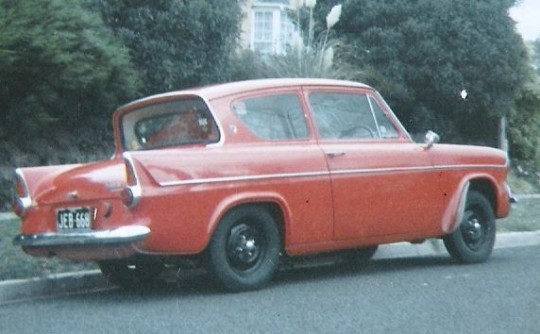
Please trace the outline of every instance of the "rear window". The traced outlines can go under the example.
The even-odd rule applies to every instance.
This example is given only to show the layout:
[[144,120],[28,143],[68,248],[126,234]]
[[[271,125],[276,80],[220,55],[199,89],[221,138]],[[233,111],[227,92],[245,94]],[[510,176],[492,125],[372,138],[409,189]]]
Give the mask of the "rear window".
[[121,122],[124,146],[126,150],[143,150],[167,147],[188,145],[193,144],[210,143],[219,141],[219,134],[217,126],[211,114],[203,100],[198,98],[174,101],[152,105],[136,110],[124,115]]

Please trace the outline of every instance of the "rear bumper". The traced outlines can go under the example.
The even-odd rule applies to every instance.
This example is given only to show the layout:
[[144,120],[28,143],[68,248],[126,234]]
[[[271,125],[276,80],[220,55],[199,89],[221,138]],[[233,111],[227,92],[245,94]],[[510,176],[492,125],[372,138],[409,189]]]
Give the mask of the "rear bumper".
[[14,238],[13,244],[27,248],[71,247],[79,247],[114,246],[129,245],[146,239],[150,234],[150,228],[143,226],[125,226],[112,230],[87,232],[81,233],[52,233],[29,235],[19,235]]

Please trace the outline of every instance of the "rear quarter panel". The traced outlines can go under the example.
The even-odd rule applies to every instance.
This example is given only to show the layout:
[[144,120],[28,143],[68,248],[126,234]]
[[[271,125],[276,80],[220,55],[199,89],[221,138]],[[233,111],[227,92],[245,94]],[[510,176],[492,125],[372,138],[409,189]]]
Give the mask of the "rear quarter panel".
[[136,219],[148,219],[152,233],[144,248],[149,252],[183,254],[198,253],[205,249],[215,228],[225,213],[236,206],[257,203],[272,203],[278,206],[284,217],[282,228],[286,245],[327,242],[333,238],[333,218],[330,182],[323,154],[317,146],[307,142],[294,144],[278,143],[210,148],[174,149],[131,153],[139,175],[143,190],[140,202],[132,211]]

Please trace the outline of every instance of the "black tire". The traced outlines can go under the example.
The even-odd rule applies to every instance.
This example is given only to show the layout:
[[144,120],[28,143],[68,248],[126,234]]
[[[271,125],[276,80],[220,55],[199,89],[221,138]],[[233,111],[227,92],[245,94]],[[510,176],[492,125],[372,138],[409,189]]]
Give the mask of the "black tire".
[[120,260],[100,261],[98,264],[104,277],[109,281],[114,284],[127,289],[136,289],[147,286],[154,282],[163,270],[163,264],[159,261],[151,259],[124,259]]
[[459,227],[452,233],[444,237],[443,240],[446,248],[452,257],[461,263],[478,263],[486,261],[490,256],[494,246],[496,234],[496,228],[494,211],[490,203],[483,194],[476,191],[469,191],[462,220]]
[[377,244],[376,246],[365,247],[348,251],[345,255],[345,261],[348,263],[355,265],[364,265],[373,257],[376,252],[378,248]]
[[259,289],[267,284],[273,277],[278,267],[281,248],[280,234],[272,216],[260,206],[247,206],[233,210],[224,217],[217,228],[208,247],[206,257],[206,266],[211,275],[228,290],[233,292]]

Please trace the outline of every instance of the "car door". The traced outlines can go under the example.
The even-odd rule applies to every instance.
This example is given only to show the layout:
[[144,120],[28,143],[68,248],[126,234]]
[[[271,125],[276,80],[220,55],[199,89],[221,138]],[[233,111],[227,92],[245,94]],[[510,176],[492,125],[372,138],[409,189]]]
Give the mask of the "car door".
[[273,192],[278,192],[286,204],[289,215],[286,231],[286,240],[288,249],[309,249],[310,245],[327,243],[333,239],[333,215],[330,177],[324,155],[318,147],[315,137],[307,123],[306,108],[301,99],[301,89],[296,87],[275,89],[270,92],[260,92],[236,98],[231,102],[232,110],[236,120],[240,121],[234,136],[252,142],[248,154],[241,144],[238,150],[233,145],[227,150],[229,155],[235,154],[242,167],[250,171],[255,171],[267,177],[262,188],[267,188]]
[[441,194],[438,185],[438,172],[432,168],[426,149],[412,142],[407,134],[383,101],[375,92],[366,89],[340,90],[311,89],[306,93],[319,139],[319,144],[326,157],[331,176],[334,213],[334,238],[338,240],[368,238],[378,236],[387,236],[386,241],[398,240],[404,236],[414,238],[438,233],[438,223],[443,210]]

